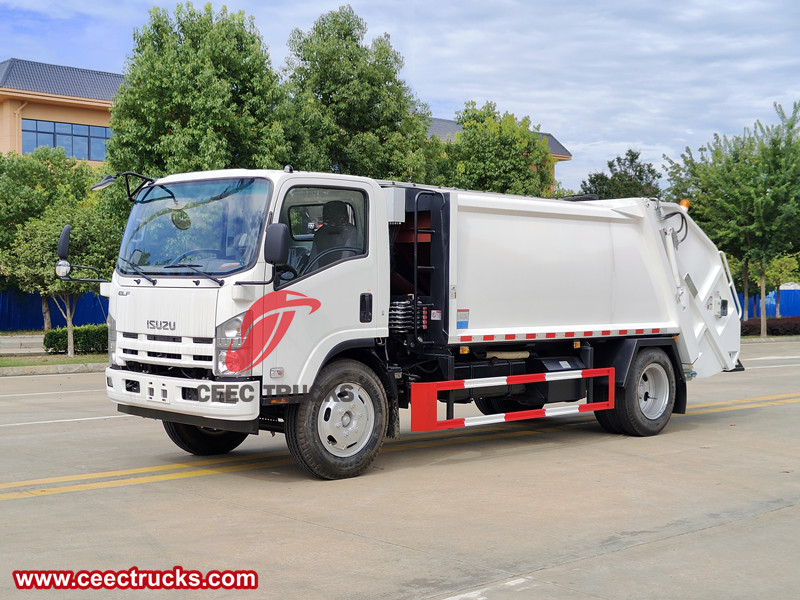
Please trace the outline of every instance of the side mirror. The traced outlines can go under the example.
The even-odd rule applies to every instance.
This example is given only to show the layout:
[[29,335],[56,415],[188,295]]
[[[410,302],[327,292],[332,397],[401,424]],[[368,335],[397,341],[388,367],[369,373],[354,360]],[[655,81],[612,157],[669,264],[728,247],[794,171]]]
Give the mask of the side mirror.
[[66,260],[68,257],[71,226],[68,224],[63,228],[59,238],[57,249],[57,254],[59,259]]
[[55,265],[55,273],[58,278],[64,280],[70,280],[70,274],[72,266],[67,260],[63,259],[59,259]]
[[55,273],[58,278],[62,280],[69,281],[95,283],[103,283],[108,281],[101,278],[99,270],[93,267],[80,265],[73,265],[78,269],[87,269],[96,274],[98,278],[71,278],[71,273],[73,266],[67,259],[69,251],[69,243],[71,227],[68,223],[63,228],[59,238],[57,249],[57,254],[59,258],[55,265]]
[[278,266],[283,266],[288,262],[289,248],[289,227],[284,223],[273,223],[267,226],[264,248],[264,257],[266,262]]

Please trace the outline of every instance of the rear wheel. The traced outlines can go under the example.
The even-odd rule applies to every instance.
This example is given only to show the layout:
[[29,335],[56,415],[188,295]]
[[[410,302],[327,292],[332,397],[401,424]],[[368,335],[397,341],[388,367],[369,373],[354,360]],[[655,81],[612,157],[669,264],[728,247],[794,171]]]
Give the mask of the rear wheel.
[[672,414],[676,393],[676,380],[672,363],[664,351],[658,348],[643,348],[636,356],[631,367],[628,384],[616,400],[614,412],[622,432],[637,436],[648,436],[657,434],[666,426]]
[[[594,415],[599,424],[609,433],[618,434],[625,433],[620,423],[619,419],[614,409],[594,411]],[[597,386],[594,391],[594,402],[606,402],[608,399],[608,387],[604,386]],[[615,390],[615,406],[620,402],[624,393],[623,388],[617,387]]]
[[356,476],[368,468],[383,445],[387,430],[387,400],[384,388],[375,373],[361,363],[353,360],[342,360],[328,365],[321,372],[307,401],[287,407],[285,433],[290,452],[300,465],[314,475],[323,479],[338,479]]
[[169,438],[180,448],[187,452],[197,455],[208,455],[223,454],[229,452],[237,447],[247,438],[249,434],[240,432],[234,432],[164,421],[163,426]]

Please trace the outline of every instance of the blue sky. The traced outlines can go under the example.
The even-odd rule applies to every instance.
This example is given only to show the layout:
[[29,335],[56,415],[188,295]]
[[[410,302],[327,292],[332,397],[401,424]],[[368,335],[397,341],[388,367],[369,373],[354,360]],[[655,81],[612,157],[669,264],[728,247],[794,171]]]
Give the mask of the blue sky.
[[[387,32],[406,63],[401,75],[436,117],[452,118],[467,100],[496,102],[498,108],[530,119],[565,144],[574,160],[557,165],[556,176],[566,187],[576,190],[591,172],[607,170],[606,163],[632,147],[641,152],[642,159],[661,167],[663,154],[677,160],[687,146],[695,150],[718,134],[737,135],[756,121],[775,123],[775,101],[788,109],[800,99],[800,4],[794,0],[700,0],[661,2],[634,0],[584,1],[495,0],[491,1],[353,0],[350,6],[369,24],[368,40]],[[131,51],[133,30],[147,23],[151,6],[161,6],[173,12],[176,4],[134,0],[61,0],[0,0],[0,59],[17,58],[122,73]],[[338,0],[236,0],[211,4],[252,15],[277,69],[284,64],[288,36],[295,27],[307,31],[319,16],[345,3]]]

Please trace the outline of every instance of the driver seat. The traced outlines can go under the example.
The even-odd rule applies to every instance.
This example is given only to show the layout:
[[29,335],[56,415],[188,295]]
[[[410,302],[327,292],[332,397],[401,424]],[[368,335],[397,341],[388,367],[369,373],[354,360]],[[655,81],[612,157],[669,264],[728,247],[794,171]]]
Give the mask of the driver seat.
[[[350,222],[348,208],[346,202],[333,200],[326,203],[323,207],[323,225],[315,232],[309,259],[309,265],[315,257],[323,252],[334,248],[357,247],[358,241],[355,226]],[[352,252],[343,252],[331,252],[316,262],[316,269],[329,265],[345,256],[352,256]]]

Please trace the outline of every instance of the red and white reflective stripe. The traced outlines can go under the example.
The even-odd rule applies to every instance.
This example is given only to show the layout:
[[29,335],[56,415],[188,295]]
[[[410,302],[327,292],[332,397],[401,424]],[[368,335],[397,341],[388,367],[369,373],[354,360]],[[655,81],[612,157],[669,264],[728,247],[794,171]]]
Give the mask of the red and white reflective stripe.
[[527,333],[490,335],[460,336],[459,343],[471,343],[495,341],[520,341],[566,339],[576,339],[625,336],[632,335],[655,335],[678,333],[674,331],[662,328],[634,328],[632,329],[602,330],[585,330],[561,332]]
[[[411,431],[428,431],[497,423],[610,409],[614,407],[614,367],[496,377],[411,384],[410,402],[411,406]],[[547,382],[589,378],[606,377],[609,383],[607,401],[598,403],[561,405],[530,410],[471,417],[437,420],[438,392],[462,389],[470,389],[530,383]]]
[[[509,418],[519,414],[523,411],[519,411],[514,413],[501,413],[490,415],[471,417],[465,417],[463,426],[466,427],[480,425],[493,424],[507,422],[521,419]],[[526,418],[548,417],[559,416],[573,414],[578,414],[587,410],[580,410],[587,405],[571,405],[567,406],[547,407],[541,409],[524,412],[537,413],[541,413]]]

